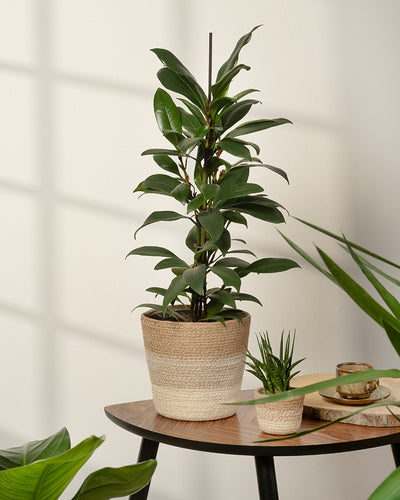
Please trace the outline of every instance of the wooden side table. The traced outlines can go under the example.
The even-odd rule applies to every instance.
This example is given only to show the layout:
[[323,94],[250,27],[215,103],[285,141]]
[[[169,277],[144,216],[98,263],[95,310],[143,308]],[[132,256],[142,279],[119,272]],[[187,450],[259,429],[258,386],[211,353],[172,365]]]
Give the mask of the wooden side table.
[[[204,422],[192,422],[172,420],[158,415],[154,408],[152,400],[147,400],[106,406],[105,412],[109,419],[122,428],[142,437],[142,441],[137,462],[156,458],[159,443],[189,449],[215,453],[254,456],[257,475],[260,500],[279,500],[274,463],[274,456],[295,456],[338,453],[391,445],[396,466],[400,466],[400,427],[365,427],[340,423],[308,435],[289,440],[266,443],[255,443],[254,441],[271,437],[261,432],[258,426],[254,406],[239,406],[236,415],[226,419]],[[141,491],[131,496],[130,500],[147,500],[149,485]],[[301,431],[321,425],[320,421],[303,419]],[[253,398],[253,391],[242,391],[241,398],[244,402]]]

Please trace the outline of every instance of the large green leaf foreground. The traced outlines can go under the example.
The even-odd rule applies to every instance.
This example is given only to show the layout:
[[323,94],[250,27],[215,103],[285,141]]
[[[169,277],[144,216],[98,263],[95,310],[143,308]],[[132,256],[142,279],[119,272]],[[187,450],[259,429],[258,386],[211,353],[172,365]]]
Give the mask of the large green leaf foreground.
[[[29,500],[33,499],[48,500],[57,500],[75,475],[91,456],[96,449],[104,442],[104,437],[91,436],[71,449],[69,432],[65,428],[57,433],[43,440],[31,442],[19,447],[4,450],[0,450],[0,499],[5,500]],[[156,466],[154,459],[143,463],[117,468],[104,468],[96,471],[88,476],[72,500],[106,500],[120,497],[135,493],[143,488],[150,480]]]

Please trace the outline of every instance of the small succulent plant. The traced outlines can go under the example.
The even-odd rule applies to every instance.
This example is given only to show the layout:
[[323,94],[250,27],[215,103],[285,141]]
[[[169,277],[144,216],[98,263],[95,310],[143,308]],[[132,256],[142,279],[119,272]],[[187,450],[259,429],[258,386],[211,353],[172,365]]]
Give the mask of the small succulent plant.
[[295,340],[295,332],[292,340],[290,332],[286,335],[286,341],[284,331],[282,331],[280,342],[279,356],[274,355],[270,340],[268,333],[262,333],[257,336],[258,347],[261,359],[258,359],[247,350],[247,356],[249,360],[245,362],[248,367],[246,370],[256,376],[262,383],[266,394],[272,394],[288,390],[290,386],[290,381],[301,371],[294,371],[294,368],[306,358],[303,358],[293,362],[293,356]]

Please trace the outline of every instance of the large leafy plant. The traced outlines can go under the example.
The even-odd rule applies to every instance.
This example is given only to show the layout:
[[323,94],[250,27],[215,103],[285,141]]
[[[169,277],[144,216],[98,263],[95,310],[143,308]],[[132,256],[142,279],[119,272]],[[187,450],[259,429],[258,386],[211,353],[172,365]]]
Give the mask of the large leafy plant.
[[[91,436],[71,449],[70,437],[67,429],[63,428],[57,433],[45,439],[28,443],[20,447],[0,450],[0,499],[5,500],[30,500],[35,498],[42,500],[57,500],[75,475],[91,456],[95,450],[104,442],[104,437]],[[121,497],[135,493],[142,489],[150,480],[156,465],[155,459],[137,464],[116,468],[103,468],[94,472],[87,477],[72,500],[107,500],[113,498]]]
[[[301,222],[333,239],[337,240],[363,274],[378,296],[376,297],[347,272],[325,252],[317,247],[320,260],[315,258],[286,236],[282,235],[291,247],[309,263],[339,287],[372,319],[383,329],[396,352],[400,357],[400,300],[383,283],[382,279],[394,286],[400,287],[400,280],[389,271],[382,269],[382,264],[399,271],[400,265],[353,242],[344,237],[305,221],[297,219]],[[255,404],[271,402],[307,394],[324,389],[337,386],[339,381],[335,378],[257,400],[248,401],[240,404]],[[369,500],[397,500],[400,495],[400,466],[372,493]],[[383,377],[400,378],[400,369],[369,370],[340,377],[341,383],[355,383]],[[342,421],[351,416],[363,411],[364,407],[352,412],[331,422],[325,423],[318,427],[297,433],[291,436],[277,439],[287,439],[307,434]],[[383,401],[369,406],[367,408],[386,406],[390,411],[390,406],[400,407],[400,401]],[[399,419],[398,415],[392,413],[395,418]]]
[[[294,261],[282,258],[264,258],[250,262],[237,255],[244,254],[255,257],[252,251],[237,244],[246,245],[244,240],[231,238],[231,226],[247,227],[247,215],[274,224],[285,222],[281,205],[267,196],[262,186],[249,181],[250,169],[262,167],[288,180],[286,173],[280,168],[264,164],[259,157],[260,149],[258,145],[241,137],[290,122],[285,118],[259,119],[238,124],[259,101],[246,97],[256,89],[248,89],[228,97],[228,91],[233,78],[250,67],[238,63],[240,51],[249,42],[256,27],[240,38],[230,56],[220,68],[213,85],[211,67],[211,42],[208,92],[204,91],[190,71],[169,50],[158,48],[152,50],[164,65],[157,73],[158,78],[164,88],[174,93],[172,95],[162,88],[158,88],[154,97],[154,112],[160,131],[170,144],[168,149],[148,149],[141,154],[151,156],[163,173],[151,174],[136,187],[135,192],[167,196],[176,200],[181,206],[181,211],[159,210],[151,213],[137,231],[156,222],[187,220],[190,228],[184,240],[191,253],[190,261],[161,246],[142,246],[131,251],[128,255],[141,255],[161,258],[154,269],[172,269],[173,277],[168,287],[152,287],[147,290],[163,297],[162,304],[142,304],[162,311],[163,315],[192,321],[207,320],[223,320],[241,315],[236,306],[237,301],[249,300],[260,304],[259,298],[241,291],[241,279],[252,273],[270,273],[284,271],[298,266]],[[183,303],[189,298],[189,313],[184,317],[170,304]],[[210,286],[210,275],[215,277],[219,286]]]

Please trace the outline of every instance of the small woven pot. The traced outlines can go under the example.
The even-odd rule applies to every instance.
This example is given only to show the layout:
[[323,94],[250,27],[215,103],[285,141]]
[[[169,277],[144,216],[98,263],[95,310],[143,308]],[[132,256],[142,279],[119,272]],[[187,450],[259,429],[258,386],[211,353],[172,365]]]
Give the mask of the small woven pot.
[[[304,402],[304,395],[284,400],[270,403],[265,403],[256,405],[257,418],[259,426],[263,432],[275,435],[285,435],[295,433],[300,429],[302,418]],[[255,391],[255,399],[259,399],[265,397],[265,393],[264,388],[260,388]]]
[[250,315],[243,312],[243,320],[226,320],[225,326],[217,322],[179,322],[158,319],[154,317],[154,309],[141,315],[144,342],[149,372],[152,385],[154,406],[158,413],[166,417],[180,420],[199,421],[214,420],[229,417],[236,413],[236,407],[224,405],[222,403],[237,401],[239,397],[244,370],[250,323]]

